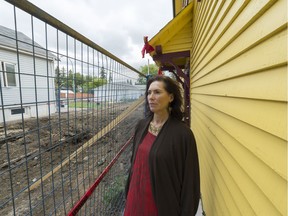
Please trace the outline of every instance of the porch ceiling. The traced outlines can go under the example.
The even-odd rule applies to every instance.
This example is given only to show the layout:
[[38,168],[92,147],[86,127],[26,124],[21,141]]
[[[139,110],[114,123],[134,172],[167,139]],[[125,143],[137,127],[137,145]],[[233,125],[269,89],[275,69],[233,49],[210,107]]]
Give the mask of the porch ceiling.
[[184,9],[173,19],[160,30],[149,42],[156,50],[149,54],[153,57],[153,59],[158,66],[162,66],[163,70],[171,68],[171,60],[175,64],[181,68],[185,67],[188,60],[189,62],[190,53],[190,49],[192,45],[192,16],[193,2],[187,5],[185,9]]

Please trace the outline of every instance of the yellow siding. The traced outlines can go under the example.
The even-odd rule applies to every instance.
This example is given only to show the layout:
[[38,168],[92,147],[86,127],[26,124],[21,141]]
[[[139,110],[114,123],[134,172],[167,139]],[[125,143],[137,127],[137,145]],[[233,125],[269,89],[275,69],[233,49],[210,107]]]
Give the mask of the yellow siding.
[[190,49],[192,41],[192,22],[188,22],[182,29],[180,29],[176,35],[170,39],[169,40],[166,45],[162,47],[163,49],[163,53],[168,53],[172,52],[185,51]]
[[[188,2],[185,0],[173,0],[174,2],[174,6],[175,16],[184,9],[183,6],[183,2]],[[192,0],[189,0],[188,3],[192,2]]]
[[[217,0],[203,0],[199,3],[195,0],[193,4],[191,56],[190,62],[191,70],[191,127],[195,134],[198,146],[201,176],[201,190],[204,208],[208,216],[222,216],[253,215],[266,216],[287,215],[287,52],[287,0],[251,0],[237,0],[233,1]],[[170,42],[171,46],[176,43],[176,37]],[[165,49],[170,49],[168,45]]]
[[175,8],[174,7],[175,13],[175,17],[182,9],[182,0],[174,0],[174,4]]
[[[192,16],[193,4],[190,4],[183,10],[171,21],[164,27],[160,30],[161,31],[148,42],[154,47],[158,46],[156,45],[161,45],[163,53],[167,53],[190,50],[192,42]],[[154,52],[150,54],[154,56]]]

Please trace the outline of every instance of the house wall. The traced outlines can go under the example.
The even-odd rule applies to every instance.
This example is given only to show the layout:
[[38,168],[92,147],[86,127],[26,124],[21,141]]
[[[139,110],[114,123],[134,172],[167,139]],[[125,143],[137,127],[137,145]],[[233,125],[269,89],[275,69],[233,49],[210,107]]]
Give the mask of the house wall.
[[[54,113],[56,111],[55,106],[55,97],[54,74],[54,66],[52,60],[48,60],[48,69],[49,73],[47,75],[47,63],[46,59],[37,57],[35,59],[35,70],[33,59],[31,55],[20,53],[19,58],[19,63],[18,65],[17,57],[15,51],[11,50],[0,49],[0,61],[2,61],[10,63],[15,64],[16,69],[20,75],[20,82],[18,74],[16,74],[16,79],[17,87],[4,87],[2,84],[1,91],[1,97],[3,97],[3,103],[5,111],[5,121],[21,119],[21,114],[11,115],[11,109],[20,108],[22,104],[25,109],[24,117],[33,117],[37,116],[36,103],[38,107],[38,116],[43,116],[48,115],[49,103],[50,105],[50,113]],[[3,117],[2,110],[1,108],[0,122],[3,122]],[[1,83],[3,83],[3,76],[1,73]],[[20,71],[18,71],[18,66],[20,64]],[[2,100],[0,100],[0,106],[2,106]],[[22,98],[20,94],[20,89],[21,89]],[[34,69],[36,75],[34,75]]]
[[94,101],[99,102],[107,102],[105,101],[114,102],[124,102],[127,100],[135,100],[137,99],[144,94],[144,93],[143,89],[138,88],[132,85],[131,86],[127,86],[126,84],[117,83],[113,84],[114,83],[99,87],[95,89],[94,90]]
[[175,30],[175,35],[162,47],[163,51],[163,53],[167,53],[174,52],[176,49],[177,51],[177,52],[189,50],[190,46],[191,48],[192,40],[192,23],[190,19],[191,17],[189,14],[184,20],[180,20],[179,22],[187,21],[186,20],[187,17],[188,21],[184,26],[180,25],[177,25],[182,27],[178,29],[174,27],[173,30],[174,32]]
[[191,0],[173,0],[174,3],[172,4],[174,4],[175,16],[180,12],[181,12],[181,11],[185,5],[186,5],[191,2],[193,1]]
[[287,215],[287,28],[287,1],[283,0],[274,1],[269,0],[251,1],[246,0],[228,1],[221,0],[217,1],[203,0],[199,2],[194,0],[195,5],[193,13],[193,41],[191,51],[191,126],[197,140],[200,164],[202,200],[206,214],[210,216],[265,215]]
[[182,10],[182,1],[184,0],[174,0],[174,4],[175,16]]

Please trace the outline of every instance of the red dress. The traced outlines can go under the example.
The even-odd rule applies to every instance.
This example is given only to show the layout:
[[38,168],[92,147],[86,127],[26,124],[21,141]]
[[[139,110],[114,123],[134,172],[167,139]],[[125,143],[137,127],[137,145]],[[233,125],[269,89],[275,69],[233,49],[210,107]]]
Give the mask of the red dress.
[[129,187],[124,215],[125,216],[157,216],[158,214],[157,209],[152,192],[150,177],[148,158],[151,147],[156,137],[148,132],[140,145],[139,145],[133,167],[133,170]]

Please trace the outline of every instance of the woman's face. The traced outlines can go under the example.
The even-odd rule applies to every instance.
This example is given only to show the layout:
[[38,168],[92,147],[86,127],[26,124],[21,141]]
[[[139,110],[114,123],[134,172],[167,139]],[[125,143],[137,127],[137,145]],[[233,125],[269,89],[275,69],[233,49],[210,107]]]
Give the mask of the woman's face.
[[169,94],[165,89],[164,87],[164,83],[161,81],[155,81],[151,83],[149,87],[147,97],[149,105],[151,112],[155,113],[168,112],[169,103],[173,101],[174,97],[173,98],[173,94]]

